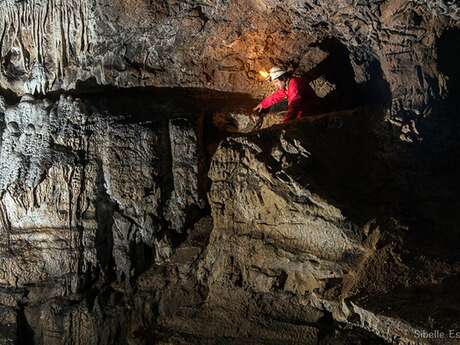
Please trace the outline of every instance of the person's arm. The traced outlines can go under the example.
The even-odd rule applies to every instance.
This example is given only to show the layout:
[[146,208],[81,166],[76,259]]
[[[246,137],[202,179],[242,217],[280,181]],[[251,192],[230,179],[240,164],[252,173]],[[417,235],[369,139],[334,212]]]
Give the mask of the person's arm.
[[286,98],[287,94],[286,90],[278,90],[274,92],[274,93],[267,97],[262,100],[259,104],[262,108],[262,109],[266,109],[280,102]]
[[291,119],[300,118],[302,114],[303,108],[303,101],[301,97],[302,92],[301,91],[303,86],[301,79],[291,79],[288,89],[288,113],[284,120],[285,123]]

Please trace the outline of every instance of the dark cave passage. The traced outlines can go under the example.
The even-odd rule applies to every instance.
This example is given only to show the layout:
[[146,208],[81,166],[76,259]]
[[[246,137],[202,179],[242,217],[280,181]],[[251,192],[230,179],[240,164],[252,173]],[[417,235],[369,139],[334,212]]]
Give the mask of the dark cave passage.
[[[460,221],[459,214],[456,210],[460,207],[457,196],[460,192],[458,181],[459,170],[460,142],[458,134],[460,130],[460,100],[458,96],[460,91],[460,67],[458,63],[458,57],[460,53],[460,30],[451,29],[444,32],[436,43],[437,55],[437,67],[446,79],[445,90],[439,90],[442,94],[432,99],[431,104],[427,105],[432,111],[430,116],[418,119],[419,130],[423,140],[410,151],[412,155],[409,159],[413,161],[415,168],[408,173],[410,181],[405,213],[409,215],[409,221],[417,232],[412,234],[411,242],[415,247],[422,248],[427,254],[446,257],[450,260],[458,260],[457,248],[460,241],[460,231],[457,225]],[[437,80],[431,80],[430,88],[438,90]],[[440,92],[433,92],[434,96]]]
[[330,37],[315,44],[311,47],[318,47],[329,55],[317,65],[308,71],[299,71],[299,73],[309,81],[313,82],[318,78],[325,80],[332,84],[335,87],[320,100],[320,112],[325,112],[338,111],[355,108],[359,106],[374,105],[388,105],[391,100],[391,95],[388,83],[385,81],[378,59],[365,51],[359,51],[352,53],[344,44],[334,37]]
[[458,58],[460,55],[460,30],[451,29],[444,32],[437,42],[438,68],[448,79],[446,89],[448,94],[446,101],[449,107],[455,112],[460,112],[460,100],[458,96],[460,92],[460,66],[458,62]]

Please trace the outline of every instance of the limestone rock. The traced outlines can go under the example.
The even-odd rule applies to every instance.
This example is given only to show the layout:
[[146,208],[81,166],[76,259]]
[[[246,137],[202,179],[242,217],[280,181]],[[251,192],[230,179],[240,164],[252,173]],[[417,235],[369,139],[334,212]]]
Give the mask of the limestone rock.
[[260,114],[236,112],[230,113],[217,113],[213,114],[213,119],[212,119],[214,126],[222,131],[230,133],[248,133],[282,123],[283,116],[285,115],[285,112],[273,113]]
[[[5,109],[6,128],[3,132],[0,156],[1,184],[2,255],[1,282],[15,287],[53,279],[66,279],[73,292],[77,291],[79,275],[99,267],[108,273],[112,270],[119,271],[127,279],[149,263],[139,259],[143,250],[154,252],[154,261],[160,262],[168,258],[170,253],[163,223],[161,193],[167,193],[158,182],[160,174],[160,132],[145,125],[120,124],[97,113],[88,113],[83,103],[76,99],[62,98],[56,103],[24,96],[18,105]],[[193,127],[188,127],[189,138],[186,146],[172,145],[173,157],[171,174],[175,176],[174,194],[181,204],[181,212],[174,215],[179,224],[171,229],[181,231],[191,206],[201,207],[197,192],[197,169],[196,138]],[[171,132],[171,143],[185,139],[182,133]],[[192,167],[182,174],[180,164]],[[189,176],[190,182],[182,183],[182,176]]]
[[0,309],[0,344],[5,345],[11,345],[17,343],[17,312],[13,309],[1,306]]
[[[214,224],[203,268],[208,272],[209,295],[218,300],[224,289],[249,290],[256,294],[280,296],[291,294],[300,299],[296,303],[329,312],[336,321],[361,327],[390,342],[409,344],[428,343],[418,335],[430,325],[425,321],[416,321],[398,308],[391,314],[362,302],[378,298],[379,291],[392,291],[398,283],[389,283],[394,279],[409,285],[426,284],[424,269],[415,270],[409,259],[402,259],[396,246],[404,241],[405,235],[390,229],[393,225],[378,222],[370,217],[379,213],[376,209],[362,207],[376,197],[373,191],[368,189],[375,181],[369,177],[382,178],[379,160],[372,148],[362,146],[362,142],[368,142],[372,132],[367,111],[363,109],[350,113],[336,113],[295,122],[283,129],[275,128],[244,136],[229,138],[221,143],[213,158],[209,175],[213,182],[209,195]],[[346,181],[348,188],[342,187],[342,192],[338,192],[337,181]],[[340,127],[330,126],[337,118],[343,122]],[[360,204],[350,205],[352,198],[359,198]],[[367,296],[351,303],[360,293]],[[341,206],[344,201],[352,208],[347,210]],[[366,177],[357,172],[366,168]],[[384,243],[392,243],[390,253]],[[449,327],[456,328],[456,323],[449,321]],[[393,273],[386,271],[387,265],[391,265]],[[354,213],[353,208],[360,208],[360,214]],[[379,281],[381,285],[374,285],[374,281]],[[395,259],[399,264],[390,264]]]
[[[187,0],[2,0],[0,4],[0,344],[227,344],[262,345],[287,344],[456,344],[457,339],[425,339],[423,331],[460,329],[458,291],[460,287],[458,171],[460,121],[458,115],[460,5],[450,0],[377,1]],[[315,116],[281,125],[285,104],[263,117],[248,116],[261,97],[274,90],[258,73],[279,64],[305,79],[321,98]]]
[[189,221],[186,213],[190,213],[192,208],[200,209],[204,207],[204,202],[198,192],[199,184],[199,156],[197,144],[197,137],[194,129],[191,123],[186,119],[174,119],[169,122],[169,129],[171,145],[173,184],[173,190],[165,217],[171,225],[171,228],[181,232]]
[[[314,159],[303,142],[282,133],[275,146],[267,152],[258,142],[271,140],[264,138],[271,134],[262,133],[263,138],[245,137],[230,139],[223,143],[214,156],[210,171],[210,177],[213,182],[209,196],[215,223],[208,254],[212,283],[223,282],[226,270],[235,269],[241,272],[242,284],[259,292],[288,291],[301,294],[324,291],[329,281],[343,279],[346,273],[357,269],[370,253],[371,248],[367,248],[358,226],[345,217],[339,209],[309,188],[309,184],[303,184],[288,170],[294,166],[306,175],[314,168]],[[278,152],[272,159],[269,152]]]
[[[166,0],[150,3],[135,0],[97,1],[28,0],[24,1],[4,1],[0,15],[2,19],[1,86],[19,94],[74,89],[81,82],[94,78],[99,84],[127,87],[152,85],[156,86],[205,87],[218,90],[246,92],[259,96],[270,89],[257,78],[259,70],[270,68],[272,63],[282,63],[309,75],[323,85],[334,84],[345,93],[342,83],[354,83],[359,90],[368,85],[380,99],[388,102],[388,94],[393,95],[389,115],[393,118],[400,116],[407,118],[407,112],[429,112],[429,103],[443,96],[447,73],[436,59],[436,45],[441,43],[440,36],[450,28],[458,28],[460,8],[456,2],[443,0],[402,2],[398,1],[373,2],[327,1],[319,3],[314,1],[285,3],[278,1],[190,1],[185,3]],[[330,66],[320,71],[323,64]],[[385,81],[390,89],[385,91]]]

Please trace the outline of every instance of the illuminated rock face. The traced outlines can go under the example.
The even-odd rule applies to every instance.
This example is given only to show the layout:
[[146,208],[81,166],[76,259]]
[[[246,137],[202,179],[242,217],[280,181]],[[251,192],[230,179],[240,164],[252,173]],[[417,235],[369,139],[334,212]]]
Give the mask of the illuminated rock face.
[[[0,83],[5,97],[0,99],[0,344],[202,344],[339,344],[424,343],[418,336],[422,330],[457,329],[460,311],[457,295],[460,287],[458,188],[459,70],[459,6],[453,1],[292,1],[270,0],[201,1],[91,0],[6,0],[0,3]],[[303,75],[321,99],[321,119],[278,126],[280,118],[272,114],[261,120],[247,113],[271,87],[258,74],[275,64],[284,65]]]
[[[460,17],[458,4],[447,0],[402,2],[395,0],[382,2],[290,1],[273,0],[197,1],[180,2],[169,0],[149,2],[141,0],[108,1],[104,0],[29,0],[25,1],[3,1],[1,10],[0,86],[19,94],[76,89],[79,82],[95,81],[99,84],[126,87],[146,86],[173,87],[201,87],[224,91],[245,92],[258,96],[268,91],[268,86],[258,79],[258,72],[275,64],[283,64],[301,73],[310,73],[318,95],[335,90],[346,98],[374,97],[378,101],[392,102],[387,115],[403,141],[413,142],[419,137],[424,118],[432,114],[432,102],[446,95],[447,73],[440,68],[437,60],[439,41],[446,29],[458,27]],[[324,67],[319,76],[312,72],[318,65]],[[367,89],[363,96],[356,94]]]
[[[184,208],[201,207],[197,189],[198,162],[195,133],[187,119],[181,119],[182,126],[170,131],[172,137],[162,138],[168,131],[157,124],[121,124],[122,119],[104,117],[101,113],[87,111],[83,103],[70,97],[62,97],[56,102],[36,100],[30,96],[24,96],[18,104],[3,109],[5,127],[3,131],[0,158],[1,183],[2,259],[0,284],[16,288],[54,282],[57,295],[76,293],[81,289],[83,276],[100,271],[104,275],[116,274],[118,281],[130,285],[130,279],[152,262],[161,263],[171,255],[171,248],[162,219],[166,218],[175,220],[168,228],[180,232],[185,226]],[[169,149],[169,142],[174,143],[169,165],[171,170],[165,172],[158,162],[168,163],[160,151]],[[164,174],[175,175],[171,190],[165,189],[159,182]],[[188,180],[177,180],[176,174],[185,174]],[[171,120],[171,127],[179,120]],[[175,206],[166,208],[166,202]]]
[[[8,107],[3,101],[4,126],[0,151],[1,199],[1,251],[0,286],[19,291],[32,291],[31,304],[59,297],[79,294],[84,291],[89,279],[113,280],[126,287],[131,286],[134,278],[151,265],[164,263],[172,255],[171,232],[181,233],[194,220],[190,210],[200,211],[204,204],[198,193],[198,164],[197,139],[192,122],[187,118],[165,118],[158,122],[130,123],[132,115],[106,117],[102,114],[108,110],[94,108],[90,111],[81,100],[63,96],[57,101],[37,100],[27,94],[15,105]],[[18,299],[13,296],[7,307],[18,308]],[[34,341],[48,344],[47,335]],[[10,317],[5,317],[1,324],[11,324]],[[20,333],[18,338],[22,339],[26,336]],[[161,183],[170,179],[170,184]],[[54,326],[40,325],[45,328]]]

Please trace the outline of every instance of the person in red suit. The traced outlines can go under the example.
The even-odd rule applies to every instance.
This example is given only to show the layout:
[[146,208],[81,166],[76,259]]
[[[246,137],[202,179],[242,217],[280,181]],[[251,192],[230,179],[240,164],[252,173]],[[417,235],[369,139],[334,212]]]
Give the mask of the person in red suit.
[[260,113],[263,109],[267,109],[287,98],[288,104],[288,110],[286,114],[283,118],[283,123],[285,123],[292,119],[298,119],[306,115],[314,113],[315,104],[318,97],[308,83],[304,78],[292,76],[292,74],[285,70],[279,67],[272,67],[270,70],[268,79],[276,86],[277,90],[269,96],[263,99],[253,110]]

